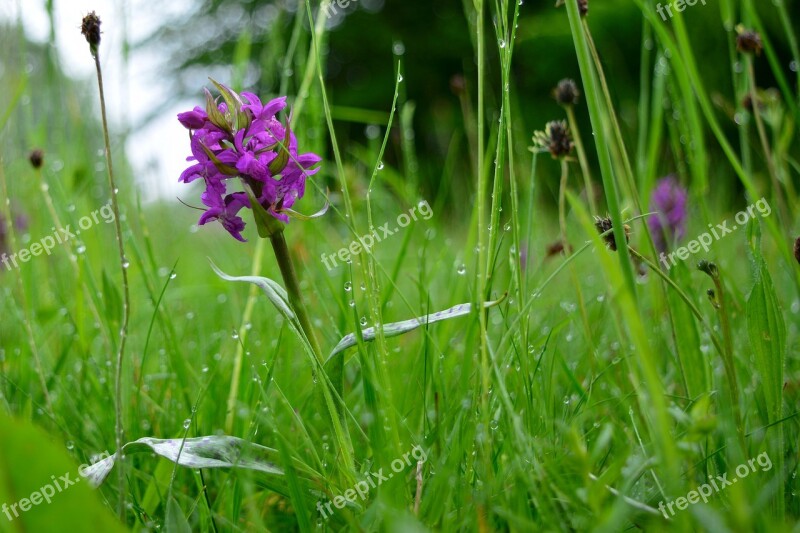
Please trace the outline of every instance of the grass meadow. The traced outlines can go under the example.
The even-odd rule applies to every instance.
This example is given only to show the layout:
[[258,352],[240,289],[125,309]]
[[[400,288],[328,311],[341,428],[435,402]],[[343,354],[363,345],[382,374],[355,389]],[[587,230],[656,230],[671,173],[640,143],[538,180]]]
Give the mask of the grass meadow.
[[[277,120],[290,125],[300,151],[321,155],[286,223],[257,198],[261,185],[237,166],[226,178],[245,187],[244,242],[237,241],[216,221],[198,226],[203,179],[183,186],[178,198],[147,199],[146,180],[178,181],[130,159],[124,147],[130,132],[111,124],[106,140],[97,78],[70,79],[60,67],[55,43],[29,41],[19,20],[7,21],[2,36],[0,119],[0,532],[28,531],[627,531],[800,532],[800,239],[800,105],[797,1],[716,0],[670,3],[672,16],[651,0],[549,2],[464,0],[460,19],[472,45],[457,52],[465,71],[444,90],[456,104],[455,127],[431,127],[444,149],[432,154],[410,87],[415,67],[399,40],[382,52],[392,68],[374,108],[339,104],[343,92],[329,87],[326,60],[338,50],[320,3],[300,0],[263,39],[274,45],[275,76],[255,84],[248,73],[250,33],[234,34],[235,52],[190,90],[194,103],[235,131],[255,120],[237,98],[257,84],[261,100],[289,97]],[[633,77],[616,75],[620,52],[610,45],[616,9],[635,30]],[[567,58],[562,67],[524,73],[557,92],[522,90],[520,64],[548,63],[548,50],[529,56],[538,38]],[[288,135],[271,146],[270,174],[297,163]],[[105,23],[99,36],[83,25],[105,69],[104,46],[121,30]],[[433,22],[420,29],[447,46],[445,26]],[[169,158],[180,161],[190,154],[189,132],[180,128],[187,141]],[[522,109],[546,109],[547,118],[533,122]],[[119,110],[116,93],[106,93],[105,110]],[[228,169],[206,151],[207,169]],[[93,46],[85,44],[85,63],[94,65]],[[80,19],[71,37],[84,43]]]

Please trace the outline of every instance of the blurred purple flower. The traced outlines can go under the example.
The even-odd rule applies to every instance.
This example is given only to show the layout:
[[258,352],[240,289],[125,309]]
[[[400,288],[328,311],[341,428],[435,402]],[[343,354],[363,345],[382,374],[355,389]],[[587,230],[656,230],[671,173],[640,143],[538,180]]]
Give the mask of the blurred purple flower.
[[291,131],[288,121],[285,127],[275,116],[286,107],[286,97],[275,98],[264,105],[254,93],[244,92],[240,95],[223,85],[215,83],[225,101],[219,103],[206,91],[207,106],[205,110],[197,105],[193,110],[177,114],[179,122],[190,131],[190,146],[192,154],[186,161],[194,162],[181,174],[179,181],[187,183],[203,178],[206,187],[201,199],[206,209],[197,224],[201,225],[218,220],[232,236],[241,241],[245,240],[241,234],[246,222],[237,215],[242,208],[251,208],[248,192],[228,192],[229,179],[239,178],[245,187],[245,191],[249,188],[260,205],[275,219],[288,223],[289,219],[287,212],[304,193],[306,178],[320,170],[311,168],[322,160],[314,153],[298,154],[296,137]]
[[648,218],[648,225],[656,247],[659,253],[666,252],[670,244],[680,240],[685,236],[687,223],[687,210],[686,206],[688,195],[687,190],[679,183],[675,177],[671,175],[659,180],[652,194],[650,210],[657,213]]

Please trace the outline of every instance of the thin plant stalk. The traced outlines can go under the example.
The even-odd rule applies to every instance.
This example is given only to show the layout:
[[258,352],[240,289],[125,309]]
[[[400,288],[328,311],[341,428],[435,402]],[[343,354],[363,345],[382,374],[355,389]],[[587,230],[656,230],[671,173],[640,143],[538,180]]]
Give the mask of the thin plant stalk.
[[108,181],[111,197],[112,208],[115,215],[115,231],[121,271],[123,288],[123,313],[120,331],[120,340],[117,353],[115,377],[115,424],[116,446],[119,456],[117,461],[119,494],[118,511],[120,518],[124,520],[125,516],[125,480],[124,455],[122,451],[124,440],[124,432],[122,416],[122,371],[130,314],[130,293],[127,268],[129,264],[125,255],[119,205],[117,197],[118,191],[114,177],[103,84],[102,71],[99,56],[96,46],[92,51],[97,75],[107,169]]
[[[56,229],[60,232],[64,229],[54,204],[53,199],[49,191],[49,187],[45,180],[44,175],[41,168],[37,168],[36,172],[43,198],[48,211],[52,219]],[[67,254],[75,279],[82,281],[87,293],[91,313],[97,324],[101,323],[101,318],[96,301],[88,294],[90,290],[80,274],[80,268],[77,261],[77,257],[73,254]],[[112,342],[107,331],[102,329],[105,339],[108,344],[110,350],[113,350]],[[70,245],[74,247],[74,242],[70,240]]]
[[[22,304],[24,316],[23,321],[28,342],[42,389],[48,414],[54,418],[54,413],[51,398],[47,386],[47,382],[45,378],[39,350],[35,338],[32,326],[33,322],[29,299],[23,281],[22,276],[15,276],[22,299]],[[10,205],[5,176],[4,168],[0,160],[0,186],[2,189],[2,196],[7,200],[1,203],[5,206],[4,212],[8,223],[8,233],[11,249],[16,251],[16,231],[14,225],[14,220],[11,213]]]
[[719,308],[718,310],[723,334],[724,350],[722,358],[727,378],[736,428],[736,429],[743,455],[747,456],[747,449],[744,437],[745,431],[742,419],[739,401],[739,392],[738,381],[736,375],[733,351],[733,342],[729,318],[726,305],[725,290],[719,275],[712,276],[716,289],[716,294],[718,298]]
[[745,60],[747,65],[747,69],[749,82],[749,92],[753,108],[753,115],[757,131],[763,150],[772,184],[774,196],[777,200],[780,217],[783,224],[787,225],[789,219],[787,216],[786,205],[769,141],[767,137],[765,128],[759,110],[759,105],[753,59],[751,55],[746,55]]
[[599,213],[596,203],[591,177],[591,172],[586,155],[585,149],[581,137],[573,105],[567,105],[566,110],[570,131],[571,131],[578,159],[584,179],[584,184],[590,208],[592,213]]
[[[571,247],[567,236],[566,213],[566,194],[568,182],[569,170],[567,159],[562,157],[561,162],[561,173],[559,193],[559,216],[560,236],[563,248],[563,253],[566,257],[571,251]],[[577,273],[575,272],[574,265],[570,264],[570,274],[574,285],[576,289],[576,294],[581,313],[582,322],[585,330],[587,343],[591,346],[591,362],[593,371],[596,363],[595,356],[596,351],[591,330],[589,319],[586,309],[585,303]]]

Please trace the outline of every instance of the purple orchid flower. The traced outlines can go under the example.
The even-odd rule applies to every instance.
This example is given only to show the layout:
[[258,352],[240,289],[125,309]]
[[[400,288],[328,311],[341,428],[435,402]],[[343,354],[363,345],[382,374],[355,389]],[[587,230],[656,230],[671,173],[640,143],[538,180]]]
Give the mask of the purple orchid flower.
[[687,201],[688,195],[687,191],[677,180],[673,175],[660,179],[652,193],[650,210],[657,213],[648,218],[648,226],[654,239],[654,243],[659,253],[666,252],[669,246],[685,236],[687,224]]
[[251,191],[258,202],[272,217],[285,223],[289,222],[289,210],[297,200],[304,195],[306,178],[320,170],[312,167],[321,161],[321,157],[313,153],[298,154],[297,141],[288,124],[282,124],[275,115],[286,108],[286,97],[275,98],[264,105],[254,93],[244,92],[240,95],[223,85],[215,83],[225,101],[218,104],[206,90],[207,105],[205,110],[198,106],[189,111],[178,114],[178,121],[190,131],[190,146],[192,154],[186,160],[192,163],[180,176],[179,181],[187,183],[203,178],[206,187],[201,199],[206,209],[198,221],[199,226],[217,220],[236,240],[245,241],[241,234],[246,224],[239,214],[242,208],[251,209],[250,197],[247,192],[228,192],[228,185],[237,178]]

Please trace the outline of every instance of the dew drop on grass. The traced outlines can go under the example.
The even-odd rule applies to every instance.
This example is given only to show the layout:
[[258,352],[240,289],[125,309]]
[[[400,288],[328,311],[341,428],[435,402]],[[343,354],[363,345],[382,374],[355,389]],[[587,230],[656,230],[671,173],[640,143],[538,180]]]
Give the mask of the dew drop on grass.
[[168,277],[172,280],[176,278],[177,277],[177,273],[174,272]]
[[367,321],[366,317],[362,317],[360,320],[360,324],[362,327],[367,325]]
[[76,251],[77,254],[82,254],[86,252],[86,246],[81,243],[77,246]]
[[67,441],[66,443],[66,447],[68,450],[72,450],[74,447],[74,443],[71,441]]
[[466,269],[465,265],[462,264],[458,267],[457,272],[459,275],[463,275],[466,273]]
[[348,304],[351,308],[355,307],[355,303],[354,300],[350,300]]
[[349,293],[352,289],[352,283],[348,281],[349,282],[346,282],[344,286],[344,290]]
[[402,74],[399,74],[398,77],[398,82],[403,82],[404,79]]
[[205,364],[202,368],[202,372],[204,373],[208,373],[209,369],[210,368],[206,365]]
[[124,259],[122,263],[122,268],[126,269],[130,267],[130,262],[126,259]]
[[799,66],[797,61],[793,60],[794,61],[791,61],[789,65],[789,69],[793,72],[798,72]]
[[499,39],[498,44],[499,47],[501,48],[505,48],[506,44],[506,41],[503,39]]
[[237,331],[234,330],[232,333],[231,338],[235,340],[239,339],[239,335]]
[[366,291],[367,286],[366,288],[365,282],[364,284],[363,281],[360,285],[360,290],[365,291]]
[[183,423],[183,428],[188,430],[191,424],[191,419],[185,419]]
[[380,161],[377,166],[377,170],[383,170],[385,166],[383,162],[381,161]]
[[504,231],[509,231],[513,228],[512,227],[511,223],[506,223],[504,226]]

